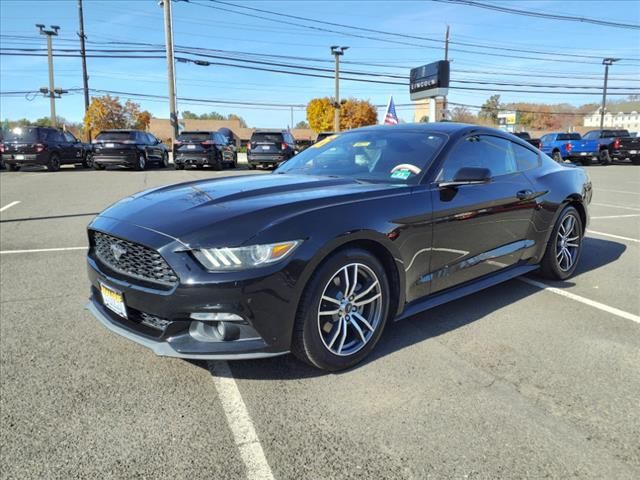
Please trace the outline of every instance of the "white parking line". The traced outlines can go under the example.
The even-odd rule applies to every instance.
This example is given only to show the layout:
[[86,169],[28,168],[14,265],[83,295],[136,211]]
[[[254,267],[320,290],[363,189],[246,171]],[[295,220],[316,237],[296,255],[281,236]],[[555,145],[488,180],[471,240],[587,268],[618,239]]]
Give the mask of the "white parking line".
[[10,203],[1,208],[0,207],[0,212],[2,212],[9,209],[10,208],[22,202],[18,201],[14,201]]
[[621,215],[601,216],[595,216],[589,217],[593,220],[594,219],[610,219],[625,218],[640,217],[640,214],[628,214],[626,215]]
[[616,205],[612,204],[596,203],[591,203],[591,205],[608,207],[613,208],[623,209],[627,210],[640,211],[640,208],[624,206]]
[[596,191],[600,191],[617,193],[626,194],[640,195],[640,192],[635,191],[635,192],[630,191],[618,190],[609,189],[597,188]]
[[640,316],[589,299],[569,292],[563,289],[555,288],[538,281],[525,277],[519,277],[518,279],[523,282],[536,287],[587,305],[605,312],[634,322],[640,324]]
[[213,379],[216,388],[228,423],[246,469],[246,479],[251,480],[273,480],[273,476],[254,428],[253,424],[227,362],[223,361],[216,361],[213,368],[214,372]]
[[640,240],[628,237],[611,234],[602,232],[594,231],[588,228],[587,233],[593,234],[601,236],[613,238],[617,239],[636,243],[640,243]]
[[39,249],[17,250],[8,250],[0,251],[0,254],[14,254],[29,253],[52,252],[64,251],[83,250],[87,250],[89,247],[83,246],[81,247],[75,247],[55,248]]

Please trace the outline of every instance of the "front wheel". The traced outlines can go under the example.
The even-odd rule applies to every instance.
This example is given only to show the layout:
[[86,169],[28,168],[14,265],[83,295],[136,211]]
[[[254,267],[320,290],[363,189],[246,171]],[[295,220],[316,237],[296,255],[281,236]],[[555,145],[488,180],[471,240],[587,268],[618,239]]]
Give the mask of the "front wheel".
[[570,277],[575,272],[581,252],[584,234],[582,222],[581,218],[577,210],[571,206],[567,206],[562,212],[555,225],[548,243],[546,249],[541,265],[541,274],[546,278],[554,280],[564,280]]
[[300,359],[318,368],[331,371],[346,369],[362,361],[373,349],[381,336],[389,313],[390,291],[385,270],[378,259],[365,250],[353,248],[336,252],[324,262],[314,274],[309,282],[301,299],[295,321],[291,352]]
[[92,166],[92,157],[91,153],[86,153],[83,158],[82,165],[85,168],[91,168]]

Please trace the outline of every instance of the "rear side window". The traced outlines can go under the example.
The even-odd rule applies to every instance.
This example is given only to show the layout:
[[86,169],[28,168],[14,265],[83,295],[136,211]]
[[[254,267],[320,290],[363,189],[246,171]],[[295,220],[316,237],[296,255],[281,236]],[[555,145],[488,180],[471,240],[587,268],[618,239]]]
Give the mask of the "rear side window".
[[96,140],[103,141],[115,141],[117,142],[130,141],[135,139],[134,132],[102,132],[97,135]]
[[5,139],[8,142],[23,142],[36,143],[40,141],[39,136],[39,129],[31,127],[17,127],[9,131]]
[[515,160],[517,171],[525,171],[539,166],[539,160],[540,162],[539,154],[529,149],[515,143],[512,143],[511,146],[513,150],[513,155]]
[[561,141],[574,140],[580,140],[581,138],[580,134],[578,133],[565,133],[561,134],[557,134],[557,140]]
[[184,132],[178,136],[177,140],[184,142],[202,142],[206,141],[210,139],[210,134],[207,132]]
[[283,143],[283,134],[275,132],[273,133],[263,132],[259,132],[253,134],[251,138],[251,143]]

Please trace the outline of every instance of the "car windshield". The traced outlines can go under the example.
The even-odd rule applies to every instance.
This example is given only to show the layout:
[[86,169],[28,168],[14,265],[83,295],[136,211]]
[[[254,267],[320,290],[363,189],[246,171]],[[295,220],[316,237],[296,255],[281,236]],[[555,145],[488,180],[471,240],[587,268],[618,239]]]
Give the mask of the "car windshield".
[[128,141],[134,139],[133,132],[121,131],[123,132],[102,132],[97,135],[96,140],[103,141]]
[[448,138],[442,134],[413,130],[388,129],[384,130],[352,131],[338,136],[330,136],[308,148],[279,167],[274,173],[284,174],[288,173],[312,175],[343,176],[365,181],[391,183],[415,184]]
[[566,133],[564,134],[558,134],[557,139],[558,140],[580,140],[582,136],[578,133]]
[[188,142],[192,141],[197,142],[202,142],[206,141],[210,139],[210,133],[206,132],[184,132],[177,137],[177,141]]
[[283,143],[283,135],[280,133],[254,133],[251,139],[251,143]]
[[39,142],[38,128],[28,127],[17,127],[8,132],[6,139],[7,142]]

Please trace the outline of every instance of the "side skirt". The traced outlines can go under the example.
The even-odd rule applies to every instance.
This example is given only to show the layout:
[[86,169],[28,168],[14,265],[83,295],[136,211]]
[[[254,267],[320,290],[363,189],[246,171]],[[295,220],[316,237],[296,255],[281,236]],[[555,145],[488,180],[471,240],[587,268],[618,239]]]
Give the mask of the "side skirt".
[[406,305],[402,313],[393,320],[400,321],[424,311],[477,292],[538,269],[539,265],[522,265],[512,267],[451,289],[428,296],[422,300],[418,300]]

